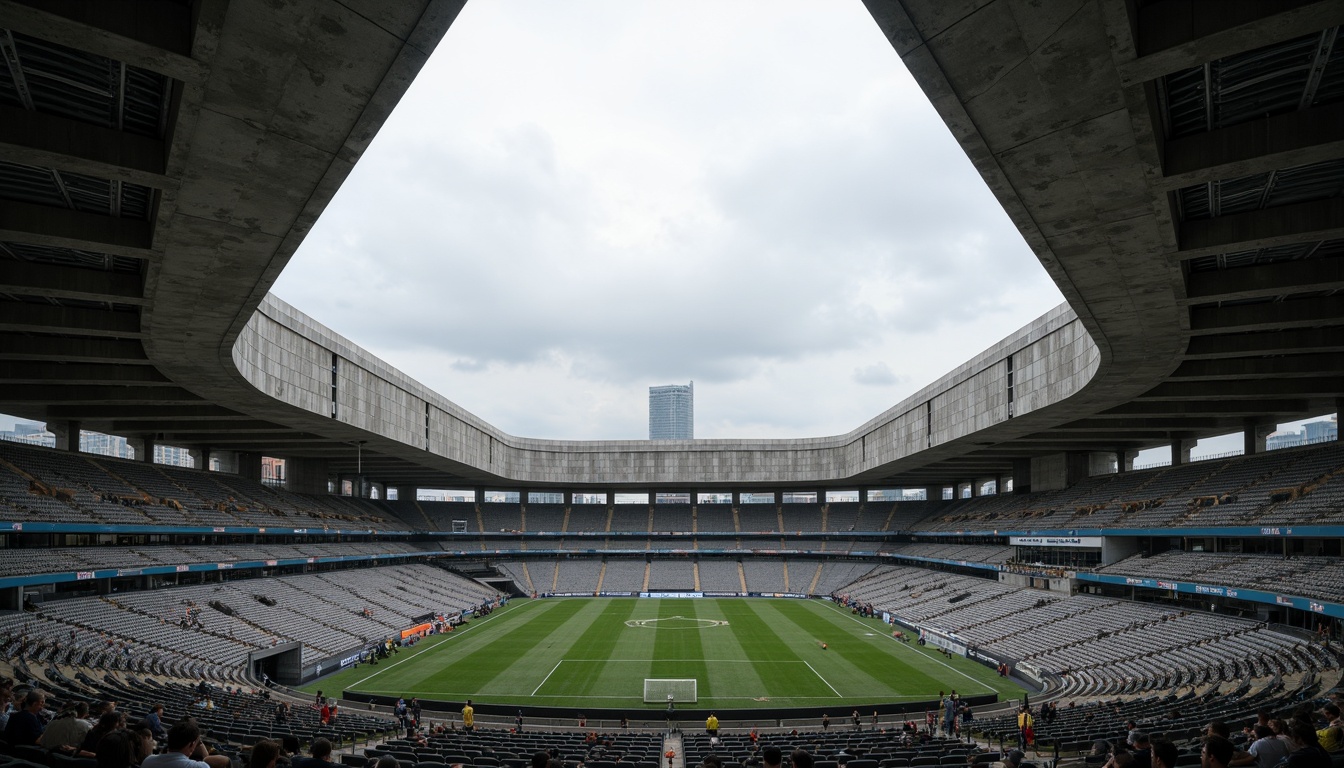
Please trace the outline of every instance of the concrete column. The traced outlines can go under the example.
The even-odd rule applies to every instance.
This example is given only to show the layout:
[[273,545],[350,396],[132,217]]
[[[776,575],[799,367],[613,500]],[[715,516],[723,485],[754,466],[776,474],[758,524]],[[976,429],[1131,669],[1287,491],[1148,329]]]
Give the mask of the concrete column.
[[188,449],[188,454],[192,461],[192,468],[204,471],[209,469],[210,449],[208,446],[200,446]]
[[935,486],[927,486],[925,489],[926,499],[930,501],[941,501],[943,497],[943,486],[939,485]]
[[153,463],[154,459],[154,449],[156,444],[153,438],[148,436],[140,437],[127,437],[127,443],[135,451],[135,460],[144,463]]
[[1190,461],[1191,450],[1197,445],[1197,439],[1178,437],[1171,438],[1171,464],[1173,467],[1188,464]]
[[74,452],[79,452],[81,422],[72,420],[68,421],[47,422],[46,428],[55,435],[55,447],[59,450]]
[[218,471],[233,474],[238,474],[238,452],[226,451],[212,450],[210,454],[210,460],[218,465]]
[[1018,458],[1013,460],[1012,478],[1013,480],[1013,491],[1014,495],[1030,493],[1032,482],[1031,462],[1030,458]]
[[1263,424],[1251,419],[1247,419],[1243,430],[1244,454],[1248,456],[1264,453],[1267,449],[1267,438],[1276,428],[1278,424]]
[[969,484],[970,488],[970,494],[971,498],[976,498],[981,496],[980,482],[976,479],[972,479]]
[[816,503],[820,505],[826,504],[826,494],[827,492],[825,488],[819,488],[815,490],[816,496]]
[[568,490],[563,492],[563,503],[565,507],[571,507],[573,503],[574,494],[572,490]]
[[778,490],[773,492],[773,501],[775,506],[782,504],[782,500],[783,492]]
[[1066,462],[1066,486],[1071,487],[1087,479],[1090,475],[1091,467],[1090,463],[1091,459],[1090,453],[1079,451],[1070,451],[1065,454]]
[[286,458],[286,471],[285,488],[293,492],[315,495],[323,495],[328,493],[329,477],[330,473],[327,460],[319,458]]
[[262,478],[262,454],[253,452],[241,452],[237,454],[237,473],[242,477],[249,480],[260,483]]
[[741,492],[736,490],[731,492],[731,503],[734,508],[740,506],[741,502]]
[[477,487],[473,489],[475,503],[478,505],[484,503],[485,497],[485,487]]

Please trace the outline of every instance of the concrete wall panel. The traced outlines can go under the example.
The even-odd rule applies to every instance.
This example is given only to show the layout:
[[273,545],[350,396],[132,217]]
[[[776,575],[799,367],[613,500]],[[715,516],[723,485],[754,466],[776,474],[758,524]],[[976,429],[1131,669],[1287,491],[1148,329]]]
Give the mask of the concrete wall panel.
[[249,321],[247,329],[233,349],[233,360],[238,369],[256,388],[281,401],[316,414],[330,416],[330,378],[331,352],[319,344],[289,329],[259,311]]

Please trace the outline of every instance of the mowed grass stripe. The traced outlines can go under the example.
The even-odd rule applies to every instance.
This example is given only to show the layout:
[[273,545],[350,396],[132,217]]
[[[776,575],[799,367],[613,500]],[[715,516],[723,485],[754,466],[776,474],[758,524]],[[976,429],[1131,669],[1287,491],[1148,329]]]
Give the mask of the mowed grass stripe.
[[368,691],[378,689],[386,679],[399,686],[401,680],[418,678],[423,665],[429,664],[432,658],[441,657],[448,658],[456,644],[464,642],[486,632],[498,630],[513,620],[514,615],[544,608],[538,602],[515,603],[505,606],[490,617],[472,622],[467,629],[428,638],[409,648],[401,648],[396,655],[375,665],[363,664],[306,684],[299,689],[306,692],[344,690]]
[[[652,659],[648,678],[697,679],[697,696],[701,701],[711,696],[710,687],[711,681],[704,660],[703,647],[698,629],[662,629],[655,631]],[[657,609],[657,618],[664,619],[680,616],[697,619],[695,599],[674,599],[659,599]]]
[[766,695],[768,690],[753,655],[736,632],[737,624],[729,613],[730,600],[699,601],[697,608],[700,618],[729,622],[727,626],[708,626],[700,630],[701,639],[709,682],[708,687],[716,697],[761,697]]
[[[612,664],[612,657],[620,637],[627,628],[624,623],[630,616],[634,608],[633,601],[613,601],[605,604],[601,612],[576,641],[575,645],[542,686],[537,689],[537,695],[581,697],[593,694],[618,695],[629,695],[629,687],[623,683],[630,675],[630,663]],[[639,667],[636,673],[642,673],[644,665],[634,665]]]
[[[458,649],[443,665],[433,671],[422,669],[418,680],[409,680],[403,685],[412,685],[417,690],[436,690],[449,692],[458,698],[474,695],[515,695],[529,692],[538,685],[548,669],[536,674],[535,664],[525,666],[524,659],[559,658],[567,650],[566,635],[580,633],[586,624],[576,618],[588,607],[592,613],[592,604],[584,601],[564,601],[549,610],[531,613],[500,627],[503,631],[489,632]],[[526,674],[525,681],[534,681],[525,691],[509,686],[491,686],[492,681],[516,663]]]
[[914,641],[908,644],[889,639],[891,628],[877,619],[864,619],[853,616],[845,609],[832,603],[823,603],[818,606],[825,612],[840,617],[838,622],[855,627],[871,627],[873,632],[881,634],[887,646],[894,648],[897,655],[904,664],[921,671],[932,679],[939,680],[937,688],[943,690],[956,690],[960,693],[973,695],[988,692],[997,692],[1005,698],[1014,698],[1022,695],[1022,688],[1008,679],[1000,678],[996,671],[986,666],[959,658],[953,660],[945,659],[934,646],[920,646]]
[[[845,697],[881,695],[901,698],[937,685],[937,681],[897,659],[893,652],[897,649],[870,628],[863,625],[838,621],[838,616],[821,612],[822,606],[811,601],[778,601],[770,607],[779,613],[780,621],[797,627],[799,634],[811,638],[811,648],[817,649],[808,660],[829,685]],[[824,642],[829,648],[824,651],[819,647]]]
[[811,648],[811,640],[796,633],[777,631],[779,619],[773,603],[787,601],[743,599],[724,606],[730,624],[751,659],[762,662],[756,666],[756,673],[762,681],[763,689],[761,695],[772,698],[834,698],[835,694],[826,683],[803,664],[805,660],[796,649],[805,642]]

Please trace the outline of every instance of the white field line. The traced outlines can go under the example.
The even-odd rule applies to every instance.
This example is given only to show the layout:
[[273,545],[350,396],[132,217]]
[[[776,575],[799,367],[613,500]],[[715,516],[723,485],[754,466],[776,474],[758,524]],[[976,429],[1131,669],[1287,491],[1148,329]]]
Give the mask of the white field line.
[[817,671],[809,662],[803,661],[809,668],[827,687],[831,689],[837,698],[843,698],[841,694],[822,676]]
[[543,679],[536,688],[532,691],[531,696],[536,696],[541,687],[543,686],[549,678],[559,667],[566,660],[561,659]]
[[[465,629],[456,630],[434,647],[423,652],[410,655],[405,658],[387,665],[367,677],[343,687],[348,690],[352,689],[405,662],[414,659],[418,659],[448,646],[452,639],[474,629],[498,615],[505,613],[501,610],[473,623]],[[523,606],[524,608],[532,602]]]
[[[964,677],[977,687],[972,690],[980,690],[984,688],[984,684],[962,671],[950,666],[944,661],[919,654],[912,650],[919,655],[936,663],[944,667],[950,671]],[[855,622],[869,629],[874,628],[851,615],[843,614],[843,609],[832,602],[829,603],[833,610],[839,612],[843,617]],[[889,635],[880,635],[893,642],[897,642],[897,640]],[[993,693],[993,688],[987,691]]]

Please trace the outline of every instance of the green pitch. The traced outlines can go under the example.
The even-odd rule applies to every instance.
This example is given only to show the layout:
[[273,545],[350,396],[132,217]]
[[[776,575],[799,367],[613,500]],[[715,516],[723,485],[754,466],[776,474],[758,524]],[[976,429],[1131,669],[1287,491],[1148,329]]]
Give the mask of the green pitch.
[[379,664],[349,669],[305,686],[303,690],[347,691],[453,701],[468,699],[490,703],[661,710],[664,705],[643,703],[644,678],[695,678],[698,682],[698,708],[806,707],[929,700],[945,689],[971,696],[997,691],[1002,699],[1020,695],[1022,690],[990,669],[962,658],[946,659],[933,649],[895,641],[881,621],[859,619],[828,601],[785,599],[703,599],[569,598],[513,601],[503,609],[456,632],[430,639]]

